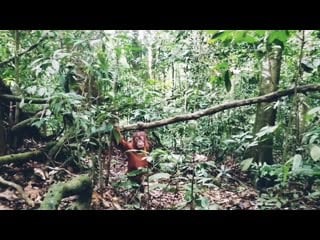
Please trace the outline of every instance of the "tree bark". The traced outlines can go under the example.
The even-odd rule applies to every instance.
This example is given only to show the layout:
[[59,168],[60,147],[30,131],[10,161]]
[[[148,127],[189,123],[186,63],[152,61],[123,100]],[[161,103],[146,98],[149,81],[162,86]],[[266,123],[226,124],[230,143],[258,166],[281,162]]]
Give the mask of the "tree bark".
[[[260,96],[276,91],[278,88],[280,76],[281,61],[282,55],[282,48],[276,44],[269,53],[265,61],[263,63],[260,81]],[[276,118],[276,112],[277,110],[273,108],[273,104],[263,102],[257,105],[256,118],[253,133],[256,134],[262,128],[266,126],[274,126]],[[265,136],[259,143],[254,154],[255,161],[260,162],[265,162],[269,164],[273,164],[273,140],[272,136]]]

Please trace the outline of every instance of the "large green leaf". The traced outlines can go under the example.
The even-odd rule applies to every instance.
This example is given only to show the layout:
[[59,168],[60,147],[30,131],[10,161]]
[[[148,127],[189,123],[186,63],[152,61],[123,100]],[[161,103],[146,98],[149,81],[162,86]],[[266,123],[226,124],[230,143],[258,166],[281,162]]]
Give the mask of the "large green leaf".
[[260,129],[261,130],[257,133],[256,134],[257,137],[259,138],[265,135],[272,133],[277,129],[278,125],[274,125],[276,126],[266,126]]
[[292,159],[293,160],[292,165],[292,172],[296,173],[301,168],[302,164],[302,158],[300,154],[296,154]]
[[310,153],[311,157],[314,161],[318,161],[320,158],[320,147],[317,145],[312,145],[310,149]]
[[240,163],[241,167],[241,171],[247,171],[249,168],[253,160],[253,158],[249,158],[244,160]]
[[311,115],[320,111],[320,107],[316,107],[312,109],[307,112],[307,115]]

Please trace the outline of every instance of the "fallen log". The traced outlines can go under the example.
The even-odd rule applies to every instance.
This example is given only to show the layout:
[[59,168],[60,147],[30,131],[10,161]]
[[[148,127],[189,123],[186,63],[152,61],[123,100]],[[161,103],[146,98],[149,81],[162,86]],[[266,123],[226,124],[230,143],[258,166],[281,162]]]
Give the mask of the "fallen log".
[[12,163],[19,163],[30,160],[30,159],[37,160],[47,159],[46,152],[52,148],[58,143],[54,142],[48,142],[46,146],[41,149],[38,150],[21,153],[5,155],[4,156],[0,156],[0,166],[5,164]]
[[15,154],[0,156],[0,165],[11,163],[20,163],[26,161],[30,159],[38,159],[42,157],[44,157],[44,151],[42,150],[38,150],[34,151]]

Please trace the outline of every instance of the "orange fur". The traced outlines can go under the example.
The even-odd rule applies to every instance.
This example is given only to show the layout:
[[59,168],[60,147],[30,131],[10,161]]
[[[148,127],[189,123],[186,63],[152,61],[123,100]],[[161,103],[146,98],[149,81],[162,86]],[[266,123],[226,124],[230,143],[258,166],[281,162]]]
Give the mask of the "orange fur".
[[[147,154],[150,150],[150,144],[148,140],[147,135],[144,131],[135,132],[133,135],[132,141],[126,141],[122,135],[119,130],[120,136],[120,145],[126,150],[126,154],[128,159],[128,165],[127,172],[131,172],[139,169],[140,168],[147,168],[148,166],[148,161],[146,160]],[[138,176],[130,178],[134,181],[140,184],[141,184],[143,177],[144,176]],[[138,142],[139,140],[141,145],[143,141],[143,147],[138,147]]]

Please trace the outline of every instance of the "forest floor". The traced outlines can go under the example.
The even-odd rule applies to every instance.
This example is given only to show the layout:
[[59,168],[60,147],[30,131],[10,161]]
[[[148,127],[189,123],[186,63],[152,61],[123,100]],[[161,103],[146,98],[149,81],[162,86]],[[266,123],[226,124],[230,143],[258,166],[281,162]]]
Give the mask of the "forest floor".
[[[92,209],[101,210],[140,209],[191,209],[184,199],[186,194],[185,186],[188,185],[186,181],[177,180],[170,182],[163,180],[161,183],[166,185],[166,189],[170,188],[171,191],[165,191],[158,189],[153,189],[142,194],[137,190],[131,188],[118,191],[120,190],[111,183],[119,182],[121,178],[125,175],[127,164],[119,154],[113,158],[110,171],[110,185],[106,187],[101,191],[95,187],[92,196],[92,201],[91,205]],[[20,165],[12,164],[8,164],[0,166],[0,176],[7,181],[20,185],[26,194],[35,204],[33,207],[28,205],[15,188],[0,183],[0,210],[37,209],[42,201],[50,186],[55,183],[61,181],[65,181],[72,178],[78,174],[70,167],[63,168],[59,167],[50,167],[46,164],[31,160]],[[220,186],[203,187],[197,196],[198,200],[211,209],[256,209],[256,201],[258,194],[255,189],[239,181],[235,181],[231,181]],[[68,197],[63,200],[58,209],[66,209],[69,204],[73,201],[74,197]],[[29,146],[26,142],[25,150],[34,150],[40,147],[29,142]],[[152,184],[160,184],[158,182]],[[150,190],[152,186],[150,183]],[[171,190],[176,189],[176,191]]]
[[[184,200],[188,195],[187,186],[190,186],[190,178],[165,180],[158,181],[149,185],[149,191],[147,190],[143,193],[131,188],[120,188],[115,185],[122,181],[126,171],[126,163],[120,154],[115,154],[111,163],[109,185],[101,190],[95,187],[92,196],[91,209],[98,210],[150,209],[148,210],[171,209],[210,209],[229,210],[240,209],[247,210],[258,209],[259,201],[259,193],[250,183],[247,176],[242,173],[237,165],[232,160],[229,162],[230,176],[225,180],[216,185],[206,186],[197,186],[194,191],[196,195],[195,201],[192,206]],[[0,176],[7,181],[11,181],[21,186],[25,193],[35,204],[35,206],[29,206],[19,194],[15,188],[0,183],[0,210],[38,209],[42,201],[50,186],[56,182],[68,180],[79,174],[70,167],[50,167],[46,164],[31,160],[19,165],[9,164],[0,166]],[[58,209],[66,209],[76,197],[73,196],[63,199]],[[172,189],[164,192],[163,188],[153,188],[154,184],[165,186],[165,189]],[[36,145],[32,147],[28,146],[28,151],[36,149],[40,147]],[[318,206],[310,206],[306,209],[313,209],[318,208]]]
[[[1,176],[8,181],[11,181],[21,186],[28,197],[36,203],[35,207],[28,206],[25,201],[14,188],[0,184],[0,210],[37,209],[44,197],[50,185],[58,181],[64,181],[75,176],[71,169],[57,168],[48,167],[44,164],[33,161],[29,161],[19,166],[5,165],[0,168]],[[104,188],[102,192],[98,190],[94,190],[92,197],[92,209],[101,210],[141,209],[188,209],[188,206],[183,205],[185,192],[184,187],[185,183],[181,182],[177,192],[168,192],[157,189],[151,190],[147,193],[141,193],[135,189],[125,190],[121,192],[117,191],[111,186]],[[226,185],[222,188],[217,186],[204,189],[201,190],[200,196],[207,198],[211,209],[256,209],[256,201],[258,194],[253,188],[235,183]],[[117,161],[112,164],[111,171],[111,182],[119,180],[120,176],[126,173],[126,163]],[[65,209],[73,199],[71,196],[63,200],[58,209]],[[144,199],[149,196],[148,204]]]

